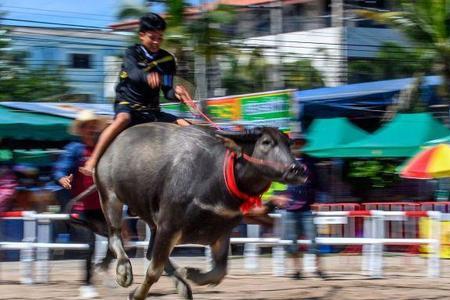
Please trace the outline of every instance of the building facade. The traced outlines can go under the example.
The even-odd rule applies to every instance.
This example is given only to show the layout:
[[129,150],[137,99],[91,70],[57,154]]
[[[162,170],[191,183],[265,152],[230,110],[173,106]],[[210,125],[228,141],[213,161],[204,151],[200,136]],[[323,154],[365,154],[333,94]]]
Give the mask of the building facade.
[[227,0],[223,1],[235,5],[238,9],[238,21],[233,28],[234,35],[241,38],[234,42],[248,49],[260,48],[266,57],[273,65],[305,59],[311,60],[314,67],[320,71],[327,86],[336,86],[347,83],[347,68],[348,62],[354,59],[371,59],[375,57],[380,46],[387,42],[392,42],[402,45],[408,44],[404,37],[398,32],[367,20],[360,19],[352,13],[356,9],[371,9],[384,10],[393,9],[392,1],[382,0],[288,0],[276,1],[252,0],[244,1]]
[[[386,0],[218,0],[207,2],[201,7],[189,7],[185,12],[187,19],[194,19],[204,11],[214,9],[220,5],[226,5],[234,7],[236,16],[234,24],[225,28],[235,38],[231,43],[250,53],[255,49],[260,49],[267,60],[274,66],[271,85],[273,89],[283,88],[283,71],[281,67],[275,68],[283,64],[306,59],[311,61],[314,68],[320,71],[326,86],[337,86],[347,83],[348,72],[347,68],[349,61],[375,58],[380,46],[387,42],[393,42],[403,46],[408,44],[404,37],[398,32],[367,20],[360,19],[352,12],[357,9],[393,10],[395,2]],[[135,30],[138,25],[137,19],[111,25],[114,30],[120,31]]]
[[13,50],[24,53],[22,58],[27,65],[32,68],[45,68],[49,69],[62,68],[68,85],[71,89],[69,94],[61,95],[61,101],[76,102],[106,103],[114,97],[114,89],[120,64],[120,58],[130,41],[129,35],[115,32],[95,30],[56,28],[24,27],[12,26],[8,28]]

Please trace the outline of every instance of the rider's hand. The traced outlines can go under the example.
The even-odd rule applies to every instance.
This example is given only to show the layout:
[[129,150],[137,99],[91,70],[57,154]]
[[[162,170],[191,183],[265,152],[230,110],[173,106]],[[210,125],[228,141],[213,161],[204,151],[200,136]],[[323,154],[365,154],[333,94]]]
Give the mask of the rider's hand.
[[176,98],[182,102],[191,102],[193,101],[189,93],[186,89],[186,88],[180,85],[177,85],[175,88],[175,94]]
[[268,212],[267,208],[264,206],[260,206],[262,207],[254,207],[251,209],[250,210],[247,215],[252,216],[263,216],[267,214]]
[[70,176],[65,176],[60,178],[58,181],[61,185],[62,186],[66,189],[70,189],[72,188],[71,183],[73,179],[73,174],[68,175]]
[[152,88],[156,88],[160,86],[161,82],[161,76],[159,73],[155,72],[150,72],[147,76],[147,81],[148,85]]
[[276,196],[272,196],[270,199],[270,200],[276,207],[281,208],[285,208],[288,203],[290,199],[289,198],[285,196],[278,195]]

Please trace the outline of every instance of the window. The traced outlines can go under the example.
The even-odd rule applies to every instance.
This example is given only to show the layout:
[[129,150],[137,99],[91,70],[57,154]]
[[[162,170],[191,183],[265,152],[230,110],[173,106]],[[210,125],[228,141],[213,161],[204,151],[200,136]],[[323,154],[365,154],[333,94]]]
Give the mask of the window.
[[91,55],[89,54],[71,54],[71,58],[70,67],[72,68],[83,69],[87,69],[91,68]]

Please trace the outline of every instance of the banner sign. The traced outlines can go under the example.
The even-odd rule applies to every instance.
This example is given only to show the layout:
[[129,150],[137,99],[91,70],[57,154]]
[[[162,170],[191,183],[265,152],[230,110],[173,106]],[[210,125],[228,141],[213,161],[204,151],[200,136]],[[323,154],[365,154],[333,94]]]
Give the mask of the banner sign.
[[236,124],[255,126],[274,126],[284,130],[288,129],[291,118],[290,108],[293,90],[283,90],[263,93],[243,95],[213,99],[207,100],[207,113],[215,122],[230,122]]
[[[232,127],[241,125],[248,126],[270,126],[277,127],[283,130],[288,130],[291,119],[291,101],[294,90],[283,90],[268,92],[216,98],[206,100],[206,112],[211,119],[220,124],[221,127]],[[0,105],[8,107],[70,118],[75,118],[79,111],[85,109],[90,109],[101,115],[114,115],[112,103],[99,104],[85,103],[32,102],[1,102]],[[162,111],[173,114],[180,118],[195,119],[201,118],[187,106],[181,103],[165,103],[161,105]]]

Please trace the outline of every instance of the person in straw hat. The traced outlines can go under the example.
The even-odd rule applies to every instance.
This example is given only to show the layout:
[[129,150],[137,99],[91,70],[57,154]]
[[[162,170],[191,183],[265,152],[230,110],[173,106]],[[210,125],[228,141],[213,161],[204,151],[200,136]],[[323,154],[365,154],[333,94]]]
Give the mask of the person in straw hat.
[[[88,160],[95,146],[99,133],[106,127],[107,119],[97,115],[92,110],[83,110],[79,112],[69,128],[69,132],[79,138],[79,140],[67,144],[62,155],[59,158],[54,167],[53,176],[56,182],[69,191],[72,198],[78,195],[94,184],[92,177],[83,175],[78,169],[81,166]],[[91,283],[92,271],[92,258],[95,251],[95,236],[94,232],[105,236],[107,232],[102,232],[101,228],[105,228],[106,222],[101,209],[98,193],[93,193],[77,201],[72,206],[70,212],[72,216],[69,225],[76,225],[78,229],[88,236],[89,244],[90,245],[86,260],[84,284],[80,289],[80,298],[87,299],[98,297],[98,293]]]

